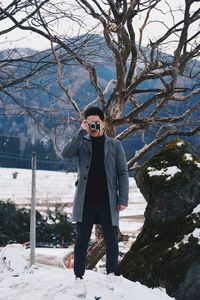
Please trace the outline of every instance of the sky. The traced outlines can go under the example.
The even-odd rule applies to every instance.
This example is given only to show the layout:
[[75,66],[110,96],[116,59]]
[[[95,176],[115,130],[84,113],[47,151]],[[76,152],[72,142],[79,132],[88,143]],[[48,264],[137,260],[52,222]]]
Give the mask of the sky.
[[[153,41],[155,37],[161,36],[167,29],[167,26],[173,21],[178,21],[182,15],[181,8],[184,4],[185,0],[168,0],[172,9],[175,10],[173,18],[170,14],[164,14],[169,11],[169,6],[167,5],[165,0],[161,0],[161,3],[159,3],[158,10],[153,10],[150,15],[150,20],[151,24],[146,28],[144,32],[144,36],[143,45],[147,44],[151,40]],[[51,47],[49,41],[48,41],[34,33],[21,30],[17,29],[12,32],[8,34],[1,36],[0,51],[6,48],[23,47],[33,48],[39,50],[43,50]],[[52,28],[53,31],[58,32],[67,36],[67,37],[75,35],[79,32],[79,33],[83,33],[89,28],[96,25],[96,21],[89,16],[84,14],[84,10],[77,10],[75,4],[75,0],[64,0],[63,3],[62,8],[64,7],[67,12],[73,14],[81,16],[83,21],[81,28],[77,23],[72,23],[69,19],[65,19],[55,22]],[[139,28],[144,20],[144,15],[138,15],[134,20],[134,27],[136,35],[137,41],[139,37]],[[7,21],[1,22],[0,23],[0,29],[8,27],[11,23]],[[1,0],[2,6],[4,7],[9,4],[12,0]],[[165,45],[163,50],[169,51],[173,51],[173,48],[171,44],[171,49],[169,49],[169,45]],[[102,27],[98,26],[95,31],[97,33],[102,34]],[[199,5],[197,2],[193,7],[194,11]],[[197,29],[196,26],[192,30],[194,33]],[[158,24],[157,20],[161,21]],[[57,0],[51,0],[55,2]],[[88,1],[92,2],[91,0]]]

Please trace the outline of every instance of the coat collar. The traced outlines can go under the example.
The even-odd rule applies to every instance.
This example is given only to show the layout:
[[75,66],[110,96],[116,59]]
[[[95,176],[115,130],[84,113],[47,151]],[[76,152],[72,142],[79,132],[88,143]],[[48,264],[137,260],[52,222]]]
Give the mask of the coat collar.
[[[112,140],[110,137],[105,134],[105,142],[104,147],[105,157],[107,156],[109,148],[109,142],[113,141]],[[92,153],[92,143],[86,143],[90,153]],[[91,136],[88,134],[84,136],[84,140],[91,141]]]
[[[106,143],[111,141],[112,139],[110,137],[105,134],[105,141]],[[91,136],[88,134],[84,136],[84,139],[90,141],[91,141]]]

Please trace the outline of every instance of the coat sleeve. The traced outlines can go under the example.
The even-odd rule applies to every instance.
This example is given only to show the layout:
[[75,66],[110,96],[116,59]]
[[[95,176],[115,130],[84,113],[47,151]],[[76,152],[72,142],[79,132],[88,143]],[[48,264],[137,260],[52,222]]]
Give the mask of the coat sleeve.
[[82,142],[83,138],[83,137],[86,133],[86,131],[81,128],[79,128],[74,135],[64,146],[61,152],[63,158],[69,158],[73,157],[78,156],[78,150]]
[[118,185],[119,199],[118,203],[123,205],[128,206],[128,202],[129,186],[129,177],[127,163],[125,154],[124,150],[120,141],[118,142],[117,157],[117,162],[116,160],[117,167]]

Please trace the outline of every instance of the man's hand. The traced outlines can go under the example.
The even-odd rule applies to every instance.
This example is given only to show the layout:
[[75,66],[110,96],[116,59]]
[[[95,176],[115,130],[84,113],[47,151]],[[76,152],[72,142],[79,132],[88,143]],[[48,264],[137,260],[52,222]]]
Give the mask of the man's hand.
[[81,124],[81,128],[85,130],[85,131],[89,133],[89,129],[88,125],[87,120],[83,120]]
[[127,206],[120,204],[117,205],[117,210],[120,211],[124,210]]

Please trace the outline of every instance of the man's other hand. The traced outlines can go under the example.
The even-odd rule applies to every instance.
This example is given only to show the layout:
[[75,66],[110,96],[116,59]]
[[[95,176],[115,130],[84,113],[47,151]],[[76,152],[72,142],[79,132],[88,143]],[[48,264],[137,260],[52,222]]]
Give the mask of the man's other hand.
[[117,210],[120,211],[124,210],[127,206],[120,204],[117,205]]

